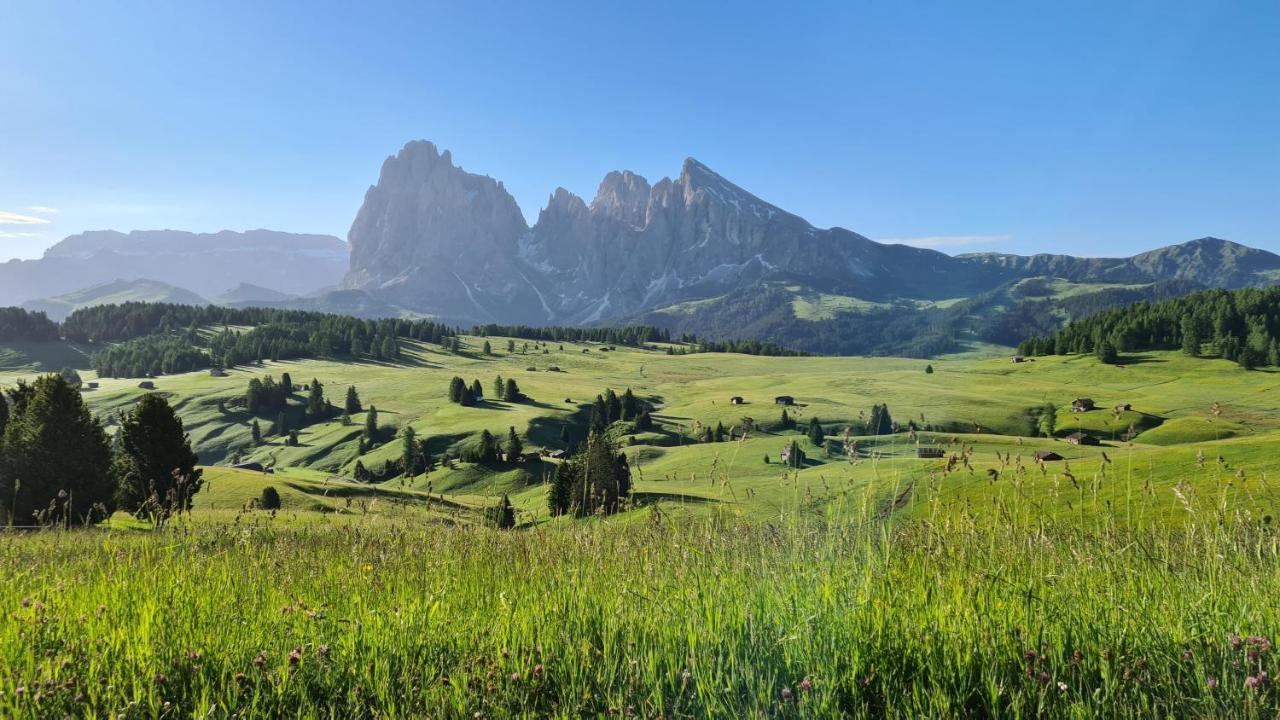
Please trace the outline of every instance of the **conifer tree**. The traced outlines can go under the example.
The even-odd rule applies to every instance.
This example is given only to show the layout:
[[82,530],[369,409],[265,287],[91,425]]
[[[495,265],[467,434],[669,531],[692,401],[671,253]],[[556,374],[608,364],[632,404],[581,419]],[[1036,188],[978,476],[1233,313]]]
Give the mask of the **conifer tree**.
[[366,442],[370,444],[376,441],[379,432],[378,425],[378,412],[374,405],[371,404],[366,415],[363,437]]
[[816,416],[810,419],[807,434],[811,444],[817,447],[823,446],[825,442],[825,433]]
[[505,381],[501,375],[497,375],[493,386],[495,399],[503,400],[505,393]]
[[483,346],[483,355],[489,356],[493,354],[492,349],[490,342],[486,340]]
[[162,520],[171,515],[190,510],[192,501],[202,485],[201,470],[196,469],[198,458],[191,448],[191,442],[178,416],[165,398],[148,392],[126,416],[120,426],[120,453],[116,459],[116,471],[120,479],[119,504],[138,518]]
[[503,397],[507,402],[514,403],[520,403],[524,398],[515,379],[509,377],[506,381]]
[[99,422],[90,414],[81,394],[59,375],[44,375],[31,384],[21,383],[7,390],[9,413],[0,449],[0,523],[22,525],[68,523],[81,524],[107,518],[113,509],[118,483],[111,463],[111,445]]
[[418,453],[418,445],[416,439],[416,433],[411,425],[406,425],[402,433],[402,455],[401,459],[405,477],[412,479],[417,473],[417,469],[419,460]]
[[260,445],[262,441],[262,434],[258,420],[255,418],[251,424],[251,432],[252,442],[254,446]]
[[505,449],[508,462],[513,462],[519,459],[523,452],[523,444],[515,430],[514,426],[510,426],[506,442]]
[[352,385],[347,388],[344,408],[347,413],[353,415],[361,412],[362,408],[358,393],[356,386]]
[[473,397],[477,400],[483,399],[484,393],[481,382],[476,378],[471,385],[471,390]]

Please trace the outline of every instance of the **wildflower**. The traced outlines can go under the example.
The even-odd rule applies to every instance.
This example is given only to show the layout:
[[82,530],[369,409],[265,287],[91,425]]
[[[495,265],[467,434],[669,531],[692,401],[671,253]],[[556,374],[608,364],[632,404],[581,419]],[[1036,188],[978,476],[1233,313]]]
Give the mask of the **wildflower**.
[[799,685],[800,690],[804,692],[809,692],[812,688],[812,684],[810,678],[806,675],[802,680]]
[[1042,670],[1039,673],[1037,677],[1038,680],[1041,685],[1046,685],[1050,682],[1050,677],[1047,672]]
[[242,672],[236,672],[233,677],[234,681],[241,686],[247,682],[247,676]]
[[1068,686],[1065,682],[1059,681],[1057,684],[1058,689],[1062,692],[1066,692],[1068,690]]
[[1242,647],[1244,640],[1237,634],[1234,633],[1230,636],[1229,641],[1233,649],[1239,650]]
[[1258,678],[1255,676],[1248,676],[1245,681],[1245,687],[1248,689],[1257,689],[1260,683]]
[[533,670],[533,674],[535,678],[540,678],[544,673],[545,669],[543,664],[539,663],[534,666]]
[[1078,649],[1073,651],[1072,657],[1071,661],[1074,666],[1078,667],[1082,664],[1084,657],[1084,653]]
[[166,676],[162,673],[156,673],[154,679],[156,684],[164,684],[166,681]]
[[1213,676],[1208,676],[1206,679],[1206,687],[1210,690],[1217,688],[1218,684],[1218,680]]
[[302,656],[302,647],[297,647],[292,651],[291,651],[288,657],[288,661],[289,665],[294,666],[298,665],[300,663]]
[[792,691],[787,687],[783,687],[781,692],[781,696],[783,701],[789,701],[792,696]]
[[1194,656],[1192,649],[1185,649],[1182,656],[1184,661],[1189,662],[1193,660]]
[[512,682],[519,682],[521,678],[520,674],[517,672],[512,672],[510,678]]
[[26,608],[30,607],[31,601],[29,597],[23,597],[20,602],[21,607]]
[[1110,661],[1112,658],[1112,652],[1108,649],[1104,649],[1102,652],[1102,658],[1107,661]]
[[323,659],[328,657],[330,653],[330,646],[326,644],[322,644],[316,648],[316,656]]
[[1038,656],[1035,650],[1027,649],[1029,650],[1024,651],[1024,659],[1030,663],[1034,663],[1037,659]]
[[1126,669],[1123,674],[1123,679],[1126,681],[1131,681],[1135,679],[1136,675],[1132,669]]
[[261,668],[266,665],[267,660],[265,651],[259,651],[255,657],[252,662],[255,667]]
[[1137,669],[1142,670],[1147,668],[1148,664],[1145,657],[1139,659],[1136,664]]

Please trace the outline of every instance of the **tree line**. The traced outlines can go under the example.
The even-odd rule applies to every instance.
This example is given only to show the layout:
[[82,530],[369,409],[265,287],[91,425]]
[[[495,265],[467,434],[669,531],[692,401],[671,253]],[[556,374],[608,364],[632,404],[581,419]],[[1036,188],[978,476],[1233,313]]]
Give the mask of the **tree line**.
[[1103,362],[1116,362],[1120,353],[1179,349],[1191,356],[1210,355],[1234,361],[1246,368],[1262,366],[1280,366],[1280,285],[1262,289],[1206,290],[1160,302],[1141,302],[1128,306],[1111,308],[1068,324],[1056,333],[1027,339],[1018,345],[1019,353],[1025,355],[1095,354]]
[[49,319],[43,311],[30,311],[17,307],[2,307],[0,311],[0,341],[55,341],[59,339],[59,329],[57,323]]

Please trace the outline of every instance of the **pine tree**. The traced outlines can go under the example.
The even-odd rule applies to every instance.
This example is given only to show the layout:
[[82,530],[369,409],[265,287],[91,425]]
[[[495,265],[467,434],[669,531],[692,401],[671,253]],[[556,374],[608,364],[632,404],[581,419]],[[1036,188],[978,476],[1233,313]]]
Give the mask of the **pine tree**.
[[404,475],[411,479],[417,474],[416,470],[418,465],[418,445],[416,439],[416,433],[411,425],[406,425],[402,432],[402,466],[404,469]]
[[523,452],[523,444],[515,430],[514,426],[510,426],[505,447],[507,462],[514,462],[519,459]]
[[603,397],[598,395],[592,405],[591,409],[589,425],[590,431],[594,433],[604,433],[608,426],[607,411]]
[[635,424],[636,429],[641,430],[648,430],[652,428],[653,424],[651,416],[648,410],[642,410],[636,419]]
[[621,399],[621,420],[632,420],[636,418],[639,412],[639,404],[637,399],[631,389],[627,387]]
[[569,425],[566,423],[561,425],[560,442],[566,449],[571,441],[570,429]]
[[724,442],[727,437],[727,433],[723,423],[718,421],[714,433],[714,438],[715,442]]
[[524,398],[515,379],[509,377],[506,381],[503,397],[507,402],[514,403],[520,403]]
[[450,402],[461,403],[466,385],[464,380],[461,377],[455,376],[450,380],[449,395]]
[[483,355],[489,356],[493,354],[492,349],[490,342],[486,340],[483,346]]
[[876,404],[873,407],[866,431],[870,435],[885,435],[894,433],[893,422],[886,404]]
[[306,404],[305,415],[310,421],[314,422],[324,418],[327,414],[328,410],[328,406],[324,398],[323,387],[314,377],[309,387],[307,405]]
[[290,430],[287,441],[287,445],[291,447],[295,447],[299,446],[299,434],[297,430]]
[[258,420],[255,418],[251,424],[251,432],[252,442],[255,447],[262,444],[262,434]]
[[514,340],[507,340],[507,351],[510,355],[515,353],[515,344]]
[[278,413],[276,422],[273,429],[273,433],[278,436],[282,436],[288,433],[289,427],[286,413],[282,411]]
[[497,375],[493,386],[495,399],[503,400],[505,393],[505,381],[501,375]]
[[1197,326],[1192,315],[1189,313],[1183,316],[1180,323],[1181,343],[1182,352],[1190,356],[1195,357],[1199,355],[1201,342]]
[[10,405],[0,451],[0,522],[19,525],[63,522],[81,524],[107,518],[113,509],[118,481],[112,467],[110,442],[98,421],[92,417],[79,392],[58,375],[44,375],[31,384],[22,383],[6,391]]
[[352,385],[347,389],[344,407],[346,413],[353,415],[361,412],[362,408],[361,403],[356,386]]
[[375,406],[371,404],[366,415],[363,437],[366,442],[370,444],[376,441],[379,432],[378,423],[378,413]]
[[265,486],[260,493],[259,502],[259,508],[266,510],[276,510],[281,508],[281,499],[277,490],[272,486]]
[[515,510],[506,494],[503,494],[496,506],[486,510],[486,519],[488,524],[492,527],[499,529],[510,529],[515,527]]
[[0,448],[2,448],[5,429],[8,423],[10,415],[10,411],[8,401],[3,392],[0,392]]
[[286,372],[282,374],[281,382],[285,395],[288,396],[292,394],[293,390],[293,386],[290,374]]
[[357,337],[352,337],[350,345],[350,354],[353,359],[359,359],[365,352],[362,341]]
[[781,411],[780,426],[784,429],[790,429],[794,428],[794,422],[790,417],[787,410],[785,408]]
[[926,374],[933,374],[934,370],[932,365],[928,364],[925,369]]
[[825,433],[816,416],[810,419],[807,434],[811,444],[817,447],[823,446],[825,442]]
[[472,394],[477,401],[483,399],[483,388],[481,383],[478,379],[474,379],[471,388]]
[[548,493],[548,508],[552,516],[561,516],[567,514],[572,507],[574,473],[567,461],[558,466]]
[[621,419],[621,403],[619,398],[612,389],[608,389],[605,394],[604,401],[605,401],[606,417],[607,422],[612,423]]
[[[192,449],[181,422],[163,396],[147,393],[123,419],[119,430],[120,452],[116,464],[116,471],[120,479],[119,500],[123,508],[138,517],[161,520],[172,514],[190,510],[192,498],[202,485],[201,470],[194,469],[198,459]],[[253,431],[260,441],[260,431],[255,420]]]
[[1037,428],[1042,436],[1047,437],[1053,437],[1056,430],[1056,408],[1051,402],[1046,402],[1041,411]]

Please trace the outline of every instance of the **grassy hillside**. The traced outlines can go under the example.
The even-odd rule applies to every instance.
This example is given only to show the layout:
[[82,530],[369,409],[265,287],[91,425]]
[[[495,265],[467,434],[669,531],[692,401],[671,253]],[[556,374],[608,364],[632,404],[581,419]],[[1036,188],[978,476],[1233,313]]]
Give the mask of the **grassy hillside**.
[[[358,460],[371,469],[400,456],[399,430],[411,425],[435,457],[458,456],[485,428],[500,438],[513,426],[530,449],[560,449],[583,438],[591,400],[607,388],[630,389],[655,406],[653,431],[637,433],[625,422],[614,430],[632,462],[639,504],[657,503],[688,512],[764,517],[800,507],[818,509],[831,497],[867,495],[870,503],[927,481],[938,485],[940,502],[972,502],[976,494],[998,496],[1015,472],[1027,472],[1028,482],[1062,488],[1065,467],[1050,463],[1042,473],[1032,460],[1036,450],[1052,450],[1066,457],[1078,483],[1101,473],[1102,452],[1113,462],[1089,503],[1116,501],[1125,491],[1110,480],[1123,460],[1137,482],[1157,489],[1147,504],[1167,506],[1177,483],[1217,482],[1202,473],[1185,473],[1187,458],[1222,456],[1252,477],[1268,470],[1266,447],[1280,437],[1280,391],[1270,370],[1246,371],[1227,361],[1189,358],[1176,353],[1149,353],[1120,366],[1103,365],[1088,356],[1049,357],[1015,365],[1006,358],[921,361],[893,358],[775,358],[722,354],[668,355],[665,349],[606,348],[595,344],[556,344],[508,354],[506,338],[487,338],[496,355],[482,354],[483,338],[464,337],[461,355],[430,344],[407,343],[406,361],[397,364],[302,361],[232,369],[225,378],[199,373],[157,378],[156,386],[178,409],[204,463],[216,465],[238,459],[349,479]],[[319,378],[329,399],[340,404],[348,385],[356,385],[364,405],[378,407],[382,442],[360,454],[363,413],[345,425],[339,418],[303,427],[296,448],[273,436],[252,447],[249,414],[240,403],[250,378],[289,372],[298,385]],[[477,507],[509,493],[527,522],[545,517],[545,480],[555,463],[480,467],[458,462],[400,483],[409,491],[440,493],[462,506]],[[455,375],[480,382],[489,393],[496,375],[516,379],[530,400],[516,404],[487,399],[474,409],[447,402],[448,382]],[[842,437],[846,426],[858,427],[876,403],[886,403],[898,424],[915,423],[919,433],[853,438],[857,456],[850,462]],[[133,380],[103,378],[86,396],[93,411],[107,420],[146,392]],[[943,462],[914,457],[920,445],[943,445],[949,456],[969,448],[972,470],[940,472]],[[704,427],[722,424],[731,431],[753,425],[745,439],[707,445],[696,442]],[[795,473],[779,465],[779,451],[794,437],[807,449],[809,464]],[[1057,407],[1056,438],[1036,437],[1037,415],[1047,403]],[[825,448],[812,446],[802,434],[813,417],[821,422],[828,436]],[[775,395],[794,395],[797,404],[786,409],[797,429],[782,428]],[[1056,494],[1046,509],[1054,513],[1077,512],[1082,502]],[[1062,438],[1079,431],[1101,439],[1101,447],[1076,447]],[[1092,397],[1100,410],[1070,413],[1073,397]],[[25,366],[0,372],[8,381],[31,370]],[[989,470],[1000,471],[1002,481],[987,484]],[[265,433],[276,418],[256,418]],[[1112,407],[1129,402],[1133,410],[1116,413]]]

